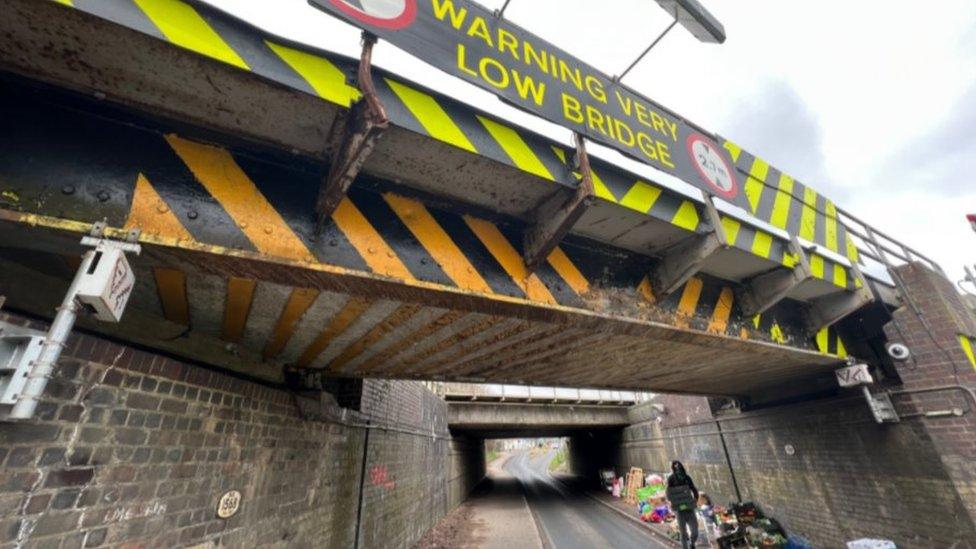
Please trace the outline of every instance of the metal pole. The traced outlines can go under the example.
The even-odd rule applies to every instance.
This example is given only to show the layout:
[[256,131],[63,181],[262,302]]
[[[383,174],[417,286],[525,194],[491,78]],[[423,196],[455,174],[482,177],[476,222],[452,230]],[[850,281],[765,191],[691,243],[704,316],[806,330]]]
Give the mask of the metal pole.
[[644,50],[636,60],[632,62],[622,74],[614,78],[614,81],[619,82],[650,52],[652,48],[656,46],[670,31],[678,22],[677,16],[672,23]]
[[43,392],[75,323],[80,306],[75,297],[83,276],[88,270],[96,253],[93,249],[85,253],[83,259],[50,327],[39,354],[29,374],[23,392],[9,414],[9,419],[28,419],[32,417],[38,404],[39,399]]
[[511,0],[506,0],[500,10],[498,10],[495,14],[496,17],[501,18],[504,14],[504,13],[508,6]]

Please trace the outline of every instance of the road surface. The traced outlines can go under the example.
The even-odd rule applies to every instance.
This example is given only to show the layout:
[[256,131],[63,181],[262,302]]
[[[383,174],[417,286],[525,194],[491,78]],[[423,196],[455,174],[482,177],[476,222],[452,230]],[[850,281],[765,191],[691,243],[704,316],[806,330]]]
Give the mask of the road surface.
[[520,484],[530,508],[539,522],[543,537],[553,549],[600,548],[667,548],[671,546],[662,543],[656,536],[578,490],[559,481],[550,476],[547,469],[554,452],[532,456],[527,451],[513,455],[504,467]]

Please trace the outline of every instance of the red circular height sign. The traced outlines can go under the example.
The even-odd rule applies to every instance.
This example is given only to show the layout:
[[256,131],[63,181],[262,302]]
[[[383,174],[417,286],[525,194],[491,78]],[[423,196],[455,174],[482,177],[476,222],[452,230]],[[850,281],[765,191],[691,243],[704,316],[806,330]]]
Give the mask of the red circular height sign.
[[726,199],[732,199],[738,195],[739,187],[732,168],[720,150],[711,140],[700,134],[692,133],[687,139],[686,143],[687,151],[693,165],[700,176],[715,194]]
[[348,16],[362,23],[376,27],[392,30],[398,30],[408,27],[414,22],[417,11],[416,0],[330,0],[334,6]]

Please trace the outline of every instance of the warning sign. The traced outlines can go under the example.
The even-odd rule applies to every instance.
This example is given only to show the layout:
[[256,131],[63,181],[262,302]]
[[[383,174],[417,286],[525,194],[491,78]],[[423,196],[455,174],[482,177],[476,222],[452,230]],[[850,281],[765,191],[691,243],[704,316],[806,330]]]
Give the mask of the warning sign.
[[417,0],[329,0],[333,6],[347,16],[361,23],[374,27],[392,30],[406,28],[414,22],[417,11]]
[[509,103],[613,148],[743,208],[748,208],[748,203],[737,182],[728,151],[717,145],[715,137],[655,102],[639,94],[590,65],[470,0],[308,0],[314,5],[348,22],[371,32],[440,69],[498,95]]

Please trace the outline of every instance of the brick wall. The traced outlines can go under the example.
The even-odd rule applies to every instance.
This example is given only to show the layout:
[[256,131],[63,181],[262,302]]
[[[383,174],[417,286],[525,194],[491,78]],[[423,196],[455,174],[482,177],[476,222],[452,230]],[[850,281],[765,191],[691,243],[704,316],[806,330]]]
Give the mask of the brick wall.
[[[657,414],[648,402],[632,410],[634,424],[623,431],[619,465],[622,470],[634,465],[655,471],[667,471],[671,459],[683,460],[701,488],[723,503],[734,500],[733,474],[743,499],[755,501],[792,531],[826,547],[835,547],[860,536],[893,539],[900,547],[976,547],[976,411],[960,391],[952,389],[918,395],[913,391],[948,385],[976,386],[976,372],[969,366],[958,343],[957,333],[975,333],[976,321],[947,280],[920,267],[907,266],[899,270],[932,335],[911,307],[903,307],[885,329],[890,341],[900,341],[911,347],[915,360],[896,364],[901,383],[887,386],[903,419],[900,424],[877,426],[862,397],[854,392],[828,399],[729,416],[715,422],[706,398],[663,396],[655,401],[665,407],[666,415]],[[925,418],[921,412],[953,409],[969,410],[960,417]],[[724,436],[727,454],[718,431]]]
[[[480,473],[478,457],[465,449],[466,440],[452,442],[446,428],[446,407],[418,383],[365,382],[363,389],[363,412],[346,414],[343,421],[302,418],[292,393],[77,333],[71,338],[33,420],[20,423],[0,423],[0,547],[99,547],[224,546],[353,547],[356,541],[359,492],[363,480],[362,547],[408,547],[443,514],[457,504]],[[240,513],[225,521],[215,517],[219,495],[234,488],[244,494]],[[371,422],[366,467],[362,464],[367,421]],[[30,324],[10,315],[0,315],[3,321]]]

